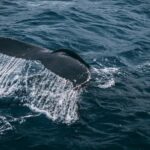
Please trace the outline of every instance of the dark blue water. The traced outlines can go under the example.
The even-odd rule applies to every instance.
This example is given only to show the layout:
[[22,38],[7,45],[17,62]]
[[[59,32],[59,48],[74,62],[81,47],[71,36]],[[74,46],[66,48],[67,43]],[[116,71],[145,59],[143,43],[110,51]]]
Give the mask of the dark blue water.
[[[7,0],[0,0],[0,36],[11,37],[48,48],[52,50],[56,50],[60,48],[65,48],[73,50],[80,55],[91,65],[92,71],[92,79],[87,88],[83,90],[75,102],[78,107],[72,119],[68,122],[62,118],[59,120],[60,115],[57,119],[46,116],[45,113],[40,113],[20,103],[21,99],[19,93],[11,94],[14,89],[6,88],[6,85],[1,80],[0,91],[0,150],[46,150],[50,149],[78,150],[150,150],[150,0],[87,0],[35,0],[31,1],[27,0],[17,0],[13,1]],[[55,115],[55,112],[50,113]],[[11,90],[10,94],[7,92]]]

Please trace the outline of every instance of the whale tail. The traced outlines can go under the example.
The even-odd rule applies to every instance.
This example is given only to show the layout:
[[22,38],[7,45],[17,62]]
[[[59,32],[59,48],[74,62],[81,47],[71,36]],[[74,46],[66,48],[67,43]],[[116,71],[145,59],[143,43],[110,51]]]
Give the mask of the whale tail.
[[79,87],[83,85],[89,81],[90,79],[90,68],[88,64],[78,55],[74,52],[69,50],[63,49],[58,50],[51,52],[50,50],[37,46],[20,41],[13,39],[0,37],[0,53],[10,56],[18,58],[21,58],[31,60],[39,60],[45,67],[61,77],[62,77],[72,82],[75,87]]

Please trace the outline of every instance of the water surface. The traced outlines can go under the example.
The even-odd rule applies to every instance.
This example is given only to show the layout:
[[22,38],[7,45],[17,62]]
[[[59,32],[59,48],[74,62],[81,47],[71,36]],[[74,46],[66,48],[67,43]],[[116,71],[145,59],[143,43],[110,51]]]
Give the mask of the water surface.
[[0,0],[0,36],[11,37],[45,47],[51,50],[56,50],[62,48],[70,49],[82,56],[91,65],[92,75],[92,79],[87,88],[77,92],[72,90],[71,84],[60,78],[45,68],[38,62],[28,62],[25,60],[21,60],[0,55],[0,150],[26,149],[32,149],[44,150],[46,149],[83,150],[146,150],[150,149],[150,46],[150,4],[149,0],[84,0],[35,0],[31,1],[27,0],[18,0],[14,1],[6,0]]

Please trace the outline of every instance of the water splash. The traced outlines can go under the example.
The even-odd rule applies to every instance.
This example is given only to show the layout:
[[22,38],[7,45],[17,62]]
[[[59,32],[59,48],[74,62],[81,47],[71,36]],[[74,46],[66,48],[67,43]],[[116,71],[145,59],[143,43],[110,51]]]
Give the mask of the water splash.
[[0,54],[0,97],[15,96],[15,97],[21,99],[22,104],[27,106],[31,109],[37,112],[41,112],[45,114],[51,119],[55,121],[60,121],[64,123],[70,123],[74,122],[78,119],[78,115],[77,110],[78,109],[77,104],[81,91],[74,90],[73,87],[72,83],[56,75],[49,70],[44,67],[40,62],[36,61],[32,61],[11,57],[4,55]]
[[69,123],[78,119],[77,112],[77,104],[79,93],[79,91],[74,90],[72,84],[64,79],[61,78],[50,72],[46,69],[44,69],[43,73],[40,74],[40,78],[36,78],[30,77],[32,78],[28,79],[28,84],[27,86],[30,91],[28,97],[27,103],[25,105],[29,106],[32,110],[39,111],[44,113],[50,118],[55,121],[56,120],[63,121],[61,122]]

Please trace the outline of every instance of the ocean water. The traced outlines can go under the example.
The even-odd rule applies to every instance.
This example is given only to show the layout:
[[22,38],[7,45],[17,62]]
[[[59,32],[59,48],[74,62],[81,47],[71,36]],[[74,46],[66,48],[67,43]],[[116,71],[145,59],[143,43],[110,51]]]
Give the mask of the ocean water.
[[150,148],[150,0],[144,0],[66,0],[17,0],[13,1],[7,0],[0,0],[0,36],[5,37],[11,37],[31,43],[53,50],[64,48],[72,50],[80,55],[91,67],[92,79],[86,87],[80,90],[74,90],[71,83],[60,77],[44,67],[39,61],[29,61],[0,54],[0,150],[47,150],[49,149],[56,150],[149,150]]

